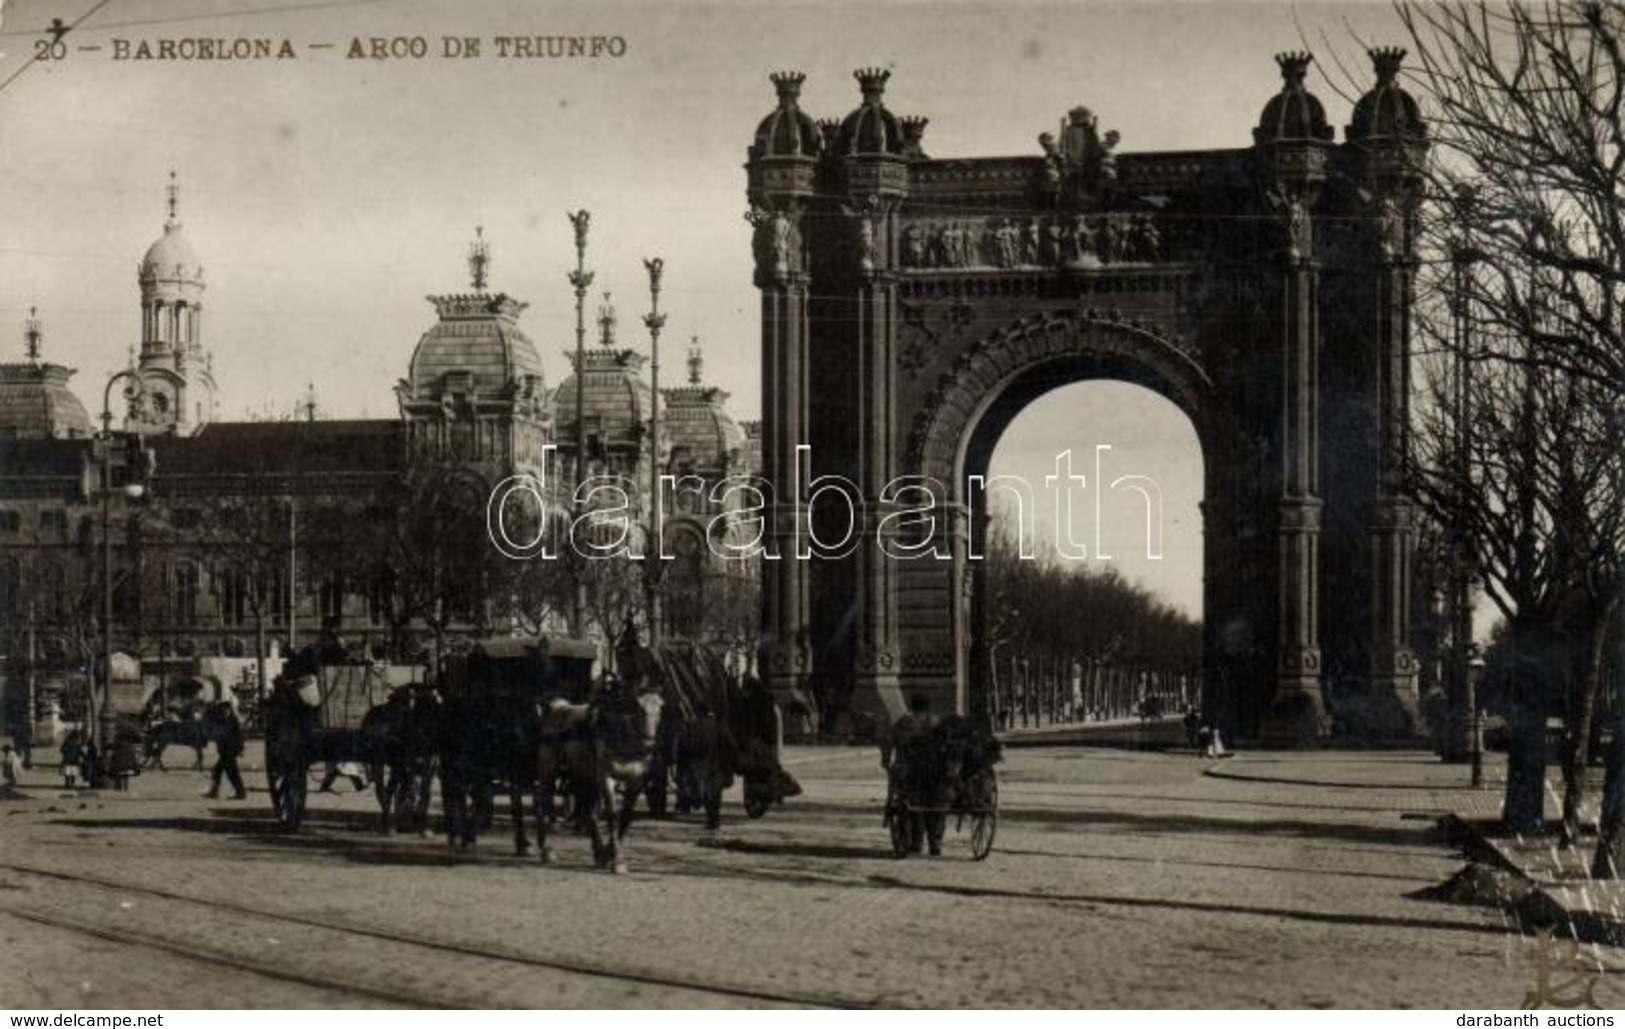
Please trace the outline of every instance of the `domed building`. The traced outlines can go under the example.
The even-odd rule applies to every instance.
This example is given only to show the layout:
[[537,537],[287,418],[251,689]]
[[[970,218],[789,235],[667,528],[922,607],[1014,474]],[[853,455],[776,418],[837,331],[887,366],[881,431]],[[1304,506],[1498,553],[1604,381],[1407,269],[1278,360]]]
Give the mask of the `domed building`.
[[[643,373],[648,357],[631,349],[617,345],[617,315],[607,293],[598,315],[599,335],[597,345],[583,349],[584,368],[578,368],[575,351],[565,351],[573,369],[553,394],[553,412],[558,452],[565,457],[563,464],[574,475],[579,434],[586,447],[586,472],[590,475],[612,475],[630,478],[636,485],[646,482],[651,388]],[[578,394],[587,415],[577,426]],[[668,452],[668,441],[662,439],[661,454]]]
[[26,362],[0,363],[0,438],[33,439],[71,439],[88,438],[92,433],[92,426],[84,406],[67,385],[74,369],[41,360],[43,334],[36,310],[31,308],[26,330]]
[[491,257],[480,229],[469,257],[473,293],[429,296],[438,318],[420,339],[410,361],[408,376],[396,386],[401,415],[407,426],[409,460],[415,464],[452,465],[478,471],[489,486],[514,473],[539,473],[550,419],[540,357],[532,340],[516,324],[527,305],[503,293],[491,294],[486,289]]
[[204,345],[203,322],[204,271],[196,251],[183,232],[178,215],[179,191],[172,172],[168,193],[168,214],[162,236],[149,247],[138,267],[141,311],[141,342],[137,369],[142,385],[141,395],[130,411],[127,428],[147,434],[189,435],[216,419],[216,391],[211,355]]

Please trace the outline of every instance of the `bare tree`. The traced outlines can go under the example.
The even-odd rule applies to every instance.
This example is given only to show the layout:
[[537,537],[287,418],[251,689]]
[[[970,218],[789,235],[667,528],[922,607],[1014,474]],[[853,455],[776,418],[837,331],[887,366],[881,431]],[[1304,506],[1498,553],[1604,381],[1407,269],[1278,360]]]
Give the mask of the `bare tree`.
[[[1468,522],[1486,592],[1508,621],[1508,674],[1517,724],[1506,810],[1508,824],[1523,830],[1540,826],[1544,771],[1541,737],[1546,715],[1559,701],[1566,716],[1564,840],[1573,840],[1604,645],[1621,600],[1620,411],[1625,408],[1625,340],[1619,312],[1625,296],[1625,129],[1620,108],[1625,79],[1625,9],[1593,2],[1493,5],[1403,3],[1398,8],[1418,57],[1433,130],[1431,263],[1423,264],[1420,328],[1425,339],[1453,352],[1461,390],[1439,408],[1457,416],[1457,425],[1424,429],[1422,493],[1448,524]],[[1460,419],[1464,400],[1475,414]]]

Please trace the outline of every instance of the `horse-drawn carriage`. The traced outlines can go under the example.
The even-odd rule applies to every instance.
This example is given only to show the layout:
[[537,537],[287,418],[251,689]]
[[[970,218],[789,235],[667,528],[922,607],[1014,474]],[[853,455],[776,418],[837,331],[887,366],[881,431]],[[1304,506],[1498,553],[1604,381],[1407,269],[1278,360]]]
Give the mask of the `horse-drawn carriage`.
[[394,666],[360,662],[322,663],[312,659],[300,662],[277,683],[265,710],[265,763],[274,810],[280,823],[290,830],[298,828],[304,816],[311,768],[318,763],[374,763],[366,722],[390,700],[393,691],[419,678],[421,669],[416,666]]
[[525,791],[543,792],[537,777],[537,754],[542,741],[544,709],[550,702],[585,703],[592,689],[596,646],[581,640],[543,636],[493,638],[473,641],[466,650],[447,660],[441,686],[444,702],[436,732],[448,837],[457,846],[470,847],[493,820],[496,793],[501,790],[510,796],[517,850],[524,853],[530,847],[523,828],[522,802]]
[[674,788],[678,813],[702,809],[711,828],[720,824],[721,797],[738,776],[743,779],[747,817],[760,818],[772,804],[800,793],[800,785],[778,764],[778,714],[771,698],[760,686],[740,687],[718,654],[703,645],[676,639],[649,648],[666,700],[656,758],[649,785],[649,808],[658,818],[665,814],[668,788]]
[[889,828],[894,855],[900,859],[919,852],[928,844],[932,856],[940,853],[947,817],[956,818],[956,833],[969,821],[971,857],[983,861],[991,852],[998,821],[998,784],[995,766],[1001,759],[1001,746],[990,729],[958,715],[933,722],[906,715],[893,729],[881,756],[888,773],[888,791],[883,823]]

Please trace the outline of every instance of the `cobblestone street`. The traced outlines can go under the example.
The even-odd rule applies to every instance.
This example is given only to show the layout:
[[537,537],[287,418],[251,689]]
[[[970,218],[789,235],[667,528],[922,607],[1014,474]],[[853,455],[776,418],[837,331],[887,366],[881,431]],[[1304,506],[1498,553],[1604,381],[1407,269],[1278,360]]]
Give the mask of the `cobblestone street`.
[[[19,799],[0,801],[0,1007],[405,1006],[609,1006],[1518,1007],[1534,978],[1534,938],[1513,933],[1499,912],[1406,898],[1452,876],[1464,862],[1435,822],[1443,814],[1493,811],[1500,789],[1465,790],[1466,771],[1415,753],[1247,753],[1218,762],[1183,753],[1053,746],[1011,746],[1001,770],[1001,818],[992,858],[972,863],[967,833],[950,826],[944,858],[894,861],[880,817],[885,783],[873,748],[790,749],[786,761],[807,791],[759,821],[747,821],[732,790],[722,831],[707,834],[694,817],[634,826],[629,876],[593,871],[585,838],[562,833],[555,867],[516,857],[501,823],[473,856],[453,856],[441,840],[376,835],[371,794],[313,794],[306,828],[292,836],[277,830],[252,746],[249,801],[206,801],[199,772],[145,773],[126,794],[64,797],[49,768],[36,768]],[[1619,1004],[1618,985],[1603,983],[1598,1002]]]

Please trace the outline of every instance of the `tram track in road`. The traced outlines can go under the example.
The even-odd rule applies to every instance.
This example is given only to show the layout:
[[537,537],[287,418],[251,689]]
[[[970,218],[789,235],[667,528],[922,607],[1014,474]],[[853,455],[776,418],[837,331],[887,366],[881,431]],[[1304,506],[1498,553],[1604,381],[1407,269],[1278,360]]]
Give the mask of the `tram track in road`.
[[0,906],[0,913],[25,922],[125,946],[145,948],[188,959],[211,968],[224,968],[258,977],[386,1003],[391,1006],[441,1009],[449,1007],[446,1003],[424,997],[415,997],[408,992],[397,989],[383,991],[332,978],[274,968],[260,962],[250,962],[175,940],[127,930],[87,924],[78,920],[16,907]]
[[[581,959],[535,955],[503,948],[445,940],[323,918],[269,910],[238,902],[198,897],[172,890],[98,876],[0,861],[0,871],[75,886],[147,898],[282,925],[317,934],[335,934],[351,944],[357,939],[433,952],[455,960],[543,970],[589,980],[696,993],[694,1007],[706,1007],[701,996],[724,997],[753,1004],[772,1004],[825,1009],[863,1009],[883,1006],[877,999],[731,983]],[[165,936],[117,925],[99,924],[11,902],[9,893],[0,895],[0,912],[27,921],[120,944],[153,949],[273,979],[359,996],[397,1006],[436,1008],[478,1006],[478,999],[458,1000],[418,995],[393,985],[374,987],[304,969],[269,964],[264,949],[251,960]]]

